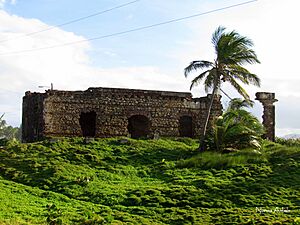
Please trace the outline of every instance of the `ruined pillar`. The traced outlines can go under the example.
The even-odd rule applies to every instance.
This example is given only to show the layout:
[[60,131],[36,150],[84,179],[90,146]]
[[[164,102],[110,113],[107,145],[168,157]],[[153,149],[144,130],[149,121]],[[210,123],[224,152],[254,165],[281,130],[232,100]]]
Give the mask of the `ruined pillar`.
[[266,130],[266,134],[263,136],[267,139],[273,141],[275,141],[275,106],[272,104],[278,101],[279,100],[275,99],[275,93],[263,92],[257,92],[256,95],[256,100],[260,101],[262,104],[264,109],[262,119],[263,117],[263,124]]

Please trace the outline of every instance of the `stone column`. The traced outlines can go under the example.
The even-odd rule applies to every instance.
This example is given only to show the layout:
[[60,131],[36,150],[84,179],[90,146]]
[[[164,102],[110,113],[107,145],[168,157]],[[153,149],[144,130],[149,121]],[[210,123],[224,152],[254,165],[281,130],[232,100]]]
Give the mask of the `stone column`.
[[256,95],[256,100],[260,101],[262,104],[264,109],[262,119],[263,117],[263,124],[266,130],[266,134],[263,136],[267,139],[273,141],[275,141],[275,106],[272,104],[278,101],[279,100],[275,99],[275,93],[263,92],[257,92]]

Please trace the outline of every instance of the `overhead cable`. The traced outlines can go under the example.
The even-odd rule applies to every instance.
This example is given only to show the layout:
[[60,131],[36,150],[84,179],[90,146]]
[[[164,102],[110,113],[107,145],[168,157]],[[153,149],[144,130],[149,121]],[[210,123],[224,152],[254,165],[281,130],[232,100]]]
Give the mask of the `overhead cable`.
[[9,55],[13,55],[23,53],[39,51],[49,49],[62,47],[81,43],[85,42],[98,40],[110,37],[117,36],[130,33],[148,29],[164,25],[181,21],[201,16],[217,12],[244,5],[252,3],[258,1],[256,0],[250,0],[252,1],[248,1],[228,6],[212,10],[183,17],[166,21],[158,23],[140,27],[127,30],[109,34],[91,38],[78,41],[70,42],[62,44],[55,45],[31,49],[16,51],[0,53],[0,56]]
[[130,2],[129,2],[116,6],[112,8],[97,12],[86,16],[75,19],[59,24],[55,26],[51,26],[47,28],[37,31],[18,36],[17,37],[3,40],[0,40],[0,43],[6,42],[17,39],[29,36],[31,36],[44,32],[57,28],[61,27],[74,23],[87,19],[93,17],[109,12],[126,6],[127,6],[143,0],[135,0]]

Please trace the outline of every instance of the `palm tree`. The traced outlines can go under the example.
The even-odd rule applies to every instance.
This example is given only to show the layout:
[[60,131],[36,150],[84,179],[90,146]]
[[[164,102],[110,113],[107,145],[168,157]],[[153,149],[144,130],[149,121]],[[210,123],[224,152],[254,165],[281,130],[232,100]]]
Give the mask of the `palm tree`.
[[0,137],[1,139],[2,131],[6,125],[6,121],[4,120],[3,119],[4,115],[3,113],[0,117]]
[[202,60],[193,61],[184,70],[184,74],[186,78],[191,72],[201,70],[203,71],[192,80],[190,89],[199,84],[203,79],[206,93],[207,91],[212,90],[209,106],[207,110],[206,120],[202,131],[200,143],[200,150],[204,150],[205,148],[204,144],[207,127],[215,94],[219,91],[223,82],[229,82],[237,91],[240,94],[247,100],[249,100],[249,95],[238,82],[239,81],[245,84],[252,84],[260,87],[260,80],[257,75],[249,72],[244,66],[244,64],[249,64],[260,63],[255,53],[251,48],[253,46],[253,42],[246,37],[242,36],[235,31],[233,31],[226,33],[224,27],[219,26],[213,34],[212,37],[212,43],[215,49],[216,57],[213,62]]
[[227,149],[241,149],[247,147],[261,148],[261,137],[264,133],[264,128],[263,126],[256,117],[243,108],[251,108],[252,104],[245,100],[236,98],[231,100],[229,105],[227,109],[223,114],[223,115],[216,118],[214,123],[212,127],[212,131],[210,134],[210,140],[214,140],[209,143],[211,148],[221,152]]

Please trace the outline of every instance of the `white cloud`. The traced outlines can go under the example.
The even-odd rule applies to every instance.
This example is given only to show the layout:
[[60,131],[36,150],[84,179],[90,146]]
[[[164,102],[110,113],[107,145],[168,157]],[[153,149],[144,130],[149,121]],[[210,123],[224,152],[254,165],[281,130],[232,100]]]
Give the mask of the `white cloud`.
[[[85,42],[74,45],[69,45],[59,48],[53,48],[41,51],[36,51],[18,54],[4,54],[7,53],[23,50],[39,48],[84,40],[86,39],[73,33],[56,28],[49,31],[30,36],[25,37],[24,34],[48,28],[48,25],[36,19],[27,19],[6,13],[5,11],[0,10],[0,41],[2,40],[0,47],[0,78],[1,88],[0,107],[2,111],[6,113],[5,120],[17,126],[20,122],[21,99],[25,91],[44,91],[37,87],[43,85],[49,86],[53,83],[55,89],[74,90],[84,90],[92,86],[133,88],[146,89],[170,90],[175,91],[184,89],[182,82],[186,82],[182,76],[177,80],[172,78],[172,74],[170,75],[163,73],[158,69],[150,66],[144,67],[122,67],[110,69],[97,68],[91,65],[91,61],[88,54],[92,47],[89,42]],[[104,49],[103,53],[109,57],[116,57],[115,53]]]
[[87,41],[76,46],[66,46],[62,48],[55,48],[41,51],[7,55],[7,53],[23,50],[38,48],[60,44],[72,41],[79,41],[85,39],[70,32],[66,32],[57,28],[37,35],[25,37],[24,34],[38,30],[44,29],[48,26],[37,20],[31,19],[26,19],[16,16],[12,16],[3,11],[0,11],[0,17],[2,32],[0,32],[0,37],[2,41],[0,48],[0,61],[2,66],[1,77],[0,78],[1,84],[6,84],[6,89],[14,89],[29,88],[32,86],[36,86],[41,83],[50,83],[52,79],[56,80],[60,77],[63,81],[65,76],[69,76],[74,73],[76,75],[81,71],[83,66],[87,65],[89,60],[86,54],[90,47]]

